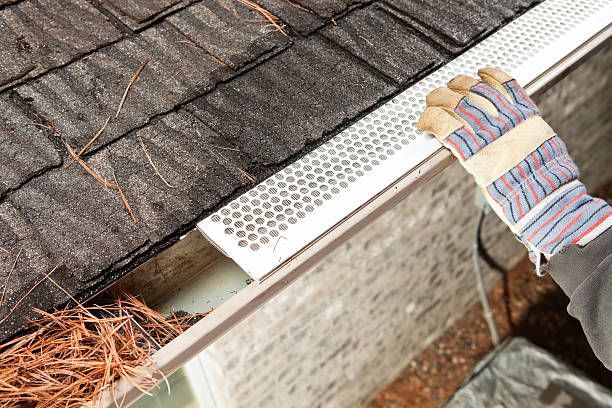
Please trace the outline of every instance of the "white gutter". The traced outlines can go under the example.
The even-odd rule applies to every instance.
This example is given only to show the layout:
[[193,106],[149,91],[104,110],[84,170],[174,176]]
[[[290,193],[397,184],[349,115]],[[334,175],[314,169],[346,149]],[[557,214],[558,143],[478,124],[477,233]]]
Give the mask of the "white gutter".
[[[366,177],[370,186],[355,184],[355,188],[368,191],[384,182],[384,186],[366,196],[360,194],[361,201],[327,200],[336,207],[333,211],[327,202],[319,208],[325,208],[325,216],[305,218],[306,227],[293,229],[295,223],[282,234],[290,237],[282,255],[266,263],[267,252],[254,251],[255,255],[242,251],[245,247],[237,244],[243,237],[226,234],[222,221],[226,215],[253,201],[256,196],[263,210],[275,209],[273,205],[266,209],[261,196],[247,193],[236,201],[238,208],[227,207],[212,215],[198,227],[241,266],[263,280],[250,284],[222,304],[183,334],[153,355],[154,363],[165,375],[169,375],[194,357],[208,345],[305,272],[319,260],[356,232],[396,204],[447,166],[453,161],[449,153],[427,135],[417,134],[411,123],[408,131],[417,135],[406,147],[423,156],[409,155],[409,169],[394,164],[387,169],[385,174],[378,174],[374,182]],[[612,35],[612,1],[583,0],[578,2],[567,0],[548,0],[500,30],[379,109],[377,115],[392,114],[399,98],[420,95],[412,104],[423,107],[422,99],[429,89],[441,85],[457,73],[473,73],[479,66],[490,65],[503,67],[522,83],[527,85],[526,89],[532,95],[545,89],[578,64]],[[116,400],[135,401],[140,395],[140,391],[128,382],[123,382],[114,391]],[[287,175],[262,182],[265,190],[281,179],[286,180]],[[320,156],[307,158],[300,166],[312,166],[314,160],[322,160],[319,152],[315,151]],[[114,406],[111,395],[105,395],[105,406]],[[259,268],[252,269],[245,262],[258,262]],[[329,143],[341,143],[342,139],[335,138],[326,144],[329,153]],[[514,43],[527,45],[512,48]],[[422,148],[413,149],[416,142]],[[343,136],[351,137],[350,131]],[[395,157],[402,157],[399,152]]]

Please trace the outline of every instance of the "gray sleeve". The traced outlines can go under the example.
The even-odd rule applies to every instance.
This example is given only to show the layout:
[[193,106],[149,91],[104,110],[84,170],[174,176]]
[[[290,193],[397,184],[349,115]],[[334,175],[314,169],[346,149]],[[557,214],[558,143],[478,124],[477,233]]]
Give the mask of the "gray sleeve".
[[572,245],[552,257],[546,266],[545,269],[570,298],[568,309],[569,314],[578,319],[595,354],[609,370],[612,370],[612,227],[584,247]]

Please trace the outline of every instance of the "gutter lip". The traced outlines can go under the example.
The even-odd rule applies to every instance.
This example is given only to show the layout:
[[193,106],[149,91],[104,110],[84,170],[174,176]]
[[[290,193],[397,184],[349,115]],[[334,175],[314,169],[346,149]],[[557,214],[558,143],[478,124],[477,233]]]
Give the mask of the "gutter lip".
[[[247,286],[185,332],[153,355],[154,364],[167,376],[181,367],[205,348],[317,263],[323,257],[379,216],[394,206],[423,184],[454,162],[453,156],[436,141],[428,136],[422,136],[430,139],[431,151],[407,171],[399,175],[394,181],[336,222],[300,249],[289,256],[257,281]],[[540,74],[531,77],[522,70],[511,71],[519,82],[527,83],[525,88],[530,95],[539,95],[564,77],[605,44],[612,35],[612,2],[608,2],[603,11],[588,18],[576,27],[568,30],[564,36],[580,34],[573,42],[560,39],[547,46],[557,49],[551,54],[540,53],[527,62],[536,65]],[[133,402],[141,396],[141,392],[131,383],[123,381],[114,390],[113,395],[109,392],[102,396],[103,406],[114,407],[114,397],[127,404]],[[510,25],[519,22],[539,8],[553,4],[559,7],[567,5],[569,0],[547,0],[472,48],[467,53],[486,42]],[[217,234],[211,234],[205,219],[197,228],[223,253],[233,254],[226,246],[212,240]],[[435,74],[457,60],[460,56],[430,75]],[[586,0],[596,4],[598,0]]]

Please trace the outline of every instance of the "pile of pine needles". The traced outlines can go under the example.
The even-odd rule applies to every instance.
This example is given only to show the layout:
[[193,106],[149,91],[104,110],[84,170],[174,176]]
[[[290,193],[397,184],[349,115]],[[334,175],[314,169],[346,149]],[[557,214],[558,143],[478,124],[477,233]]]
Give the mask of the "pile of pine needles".
[[[165,316],[155,311],[134,296],[124,295],[122,299],[110,300],[104,303],[85,307],[80,305],[74,308],[50,313],[39,310],[40,318],[32,322],[33,331],[0,345],[0,406],[80,407],[84,405],[100,402],[101,393],[108,390],[112,393],[115,384],[122,380],[129,381],[145,393],[156,384],[156,378],[164,377],[153,367],[151,353],[171,341],[204,315],[178,314]],[[115,400],[116,406],[123,406],[122,401]]]

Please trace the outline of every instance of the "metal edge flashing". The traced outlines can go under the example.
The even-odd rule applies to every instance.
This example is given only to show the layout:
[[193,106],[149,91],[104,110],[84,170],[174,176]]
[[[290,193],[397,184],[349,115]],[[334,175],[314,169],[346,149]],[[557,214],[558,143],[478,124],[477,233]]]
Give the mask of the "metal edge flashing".
[[351,214],[440,149],[440,144],[430,136],[416,131],[416,123],[428,91],[442,85],[459,73],[473,74],[481,66],[494,66],[502,68],[523,84],[529,83],[609,24],[612,12],[612,2],[592,0],[548,0],[528,12],[366,116],[310,153],[251,189],[199,223],[198,228],[220,251],[230,257],[254,279],[261,282]]
[[[254,273],[258,272],[261,280],[247,286],[185,332],[153,355],[154,365],[165,375],[169,375],[194,357],[207,346],[297,278],[349,237],[399,202],[454,161],[451,154],[432,138],[416,131],[414,116],[395,134],[408,139],[408,143],[391,156],[388,164],[379,168],[374,185],[366,186],[374,177],[362,177],[351,184],[347,190],[355,191],[365,186],[370,195],[359,194],[360,201],[342,202],[351,195],[338,195],[322,205],[303,222],[311,229],[310,234],[289,246],[264,267],[245,269]],[[397,107],[405,110],[404,115],[417,115],[424,105],[424,97],[428,90],[445,84],[447,80],[460,73],[473,74],[478,67],[486,65],[497,66],[512,74],[532,94],[541,92],[588,56],[612,36],[612,0],[547,0],[497,32],[389,102],[357,123],[314,151],[320,160],[321,148],[327,148],[352,139],[362,126],[381,118],[384,109],[401,113]],[[261,200],[261,185],[266,190],[280,179],[273,176],[250,191],[258,189],[260,193],[251,196],[248,192],[200,223],[197,228],[222,251],[229,255],[242,267],[248,266],[243,262],[258,261],[272,250],[252,251],[258,255],[242,256],[236,249],[242,236],[226,234],[223,220],[236,211],[230,204],[238,202],[240,208],[257,196]],[[141,395],[141,391],[131,383],[124,381],[102,397],[104,406],[114,406],[114,401],[133,402]],[[284,231],[284,235],[295,234],[297,230],[292,223],[291,228]],[[540,38],[536,41],[525,38],[537,31]],[[252,210],[244,214],[258,215]],[[326,228],[314,229],[325,224]]]

